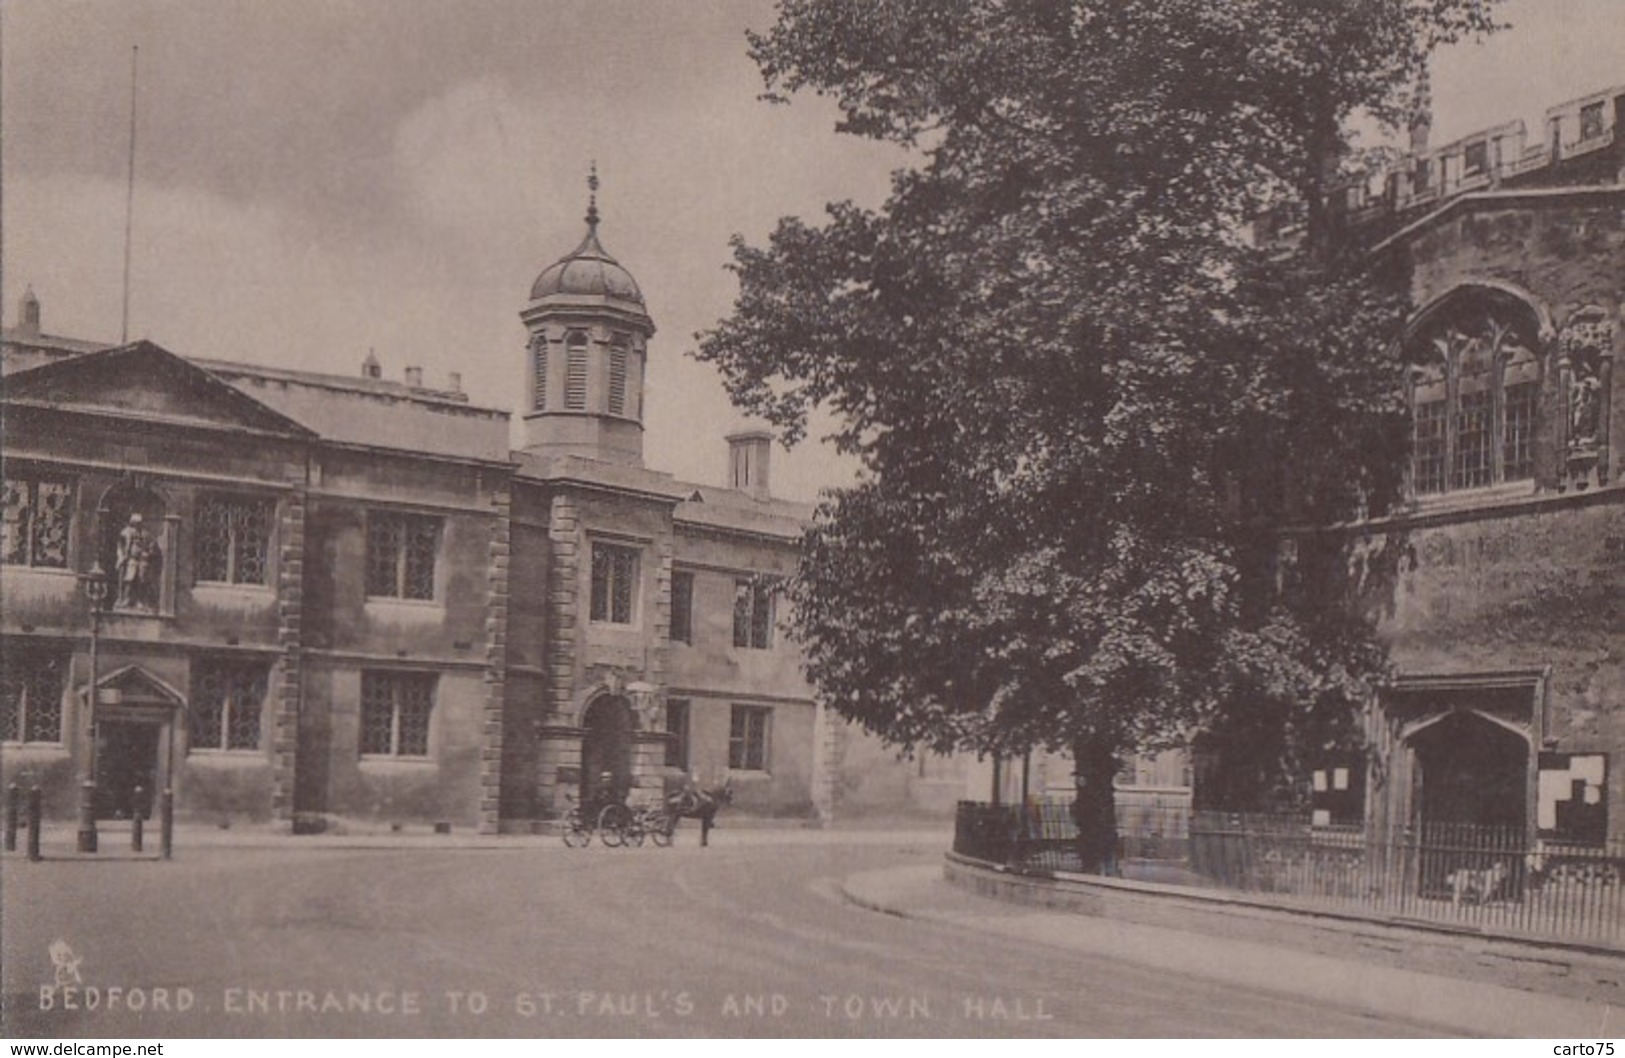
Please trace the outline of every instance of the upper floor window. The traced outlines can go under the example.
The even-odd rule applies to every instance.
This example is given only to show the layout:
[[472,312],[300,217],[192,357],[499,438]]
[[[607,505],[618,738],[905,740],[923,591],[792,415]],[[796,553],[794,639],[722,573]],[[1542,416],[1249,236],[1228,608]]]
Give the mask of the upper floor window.
[[274,516],[274,504],[271,500],[218,497],[204,497],[199,504],[196,534],[196,580],[239,584],[265,585],[268,581],[270,539]]
[[428,757],[430,721],[435,696],[436,678],[433,673],[368,671],[362,673],[360,753],[371,756]]
[[566,364],[564,392],[564,407],[568,410],[585,410],[587,397],[587,382],[588,338],[584,331],[573,331],[566,337]]
[[367,518],[366,595],[429,601],[435,597],[435,565],[440,533],[440,519],[426,515],[372,511]]
[[670,640],[690,644],[693,640],[693,602],[694,574],[686,571],[676,571],[672,574],[671,600]]
[[68,546],[72,501],[72,485],[61,481],[17,475],[8,469],[3,485],[3,521],[0,525],[0,562],[6,564],[66,569],[68,562]]
[[593,621],[630,625],[634,621],[636,588],[638,573],[638,552],[635,548],[599,542],[595,542],[592,547],[590,616]]
[[1463,152],[1463,177],[1471,177],[1484,174],[1488,169],[1488,142],[1480,140],[1465,145]]
[[766,649],[771,647],[775,585],[765,578],[737,579],[734,614],[734,646],[743,648]]
[[268,666],[262,662],[243,662],[226,659],[200,662],[195,676],[192,707],[191,744],[192,749],[237,750],[257,750],[260,746],[262,713],[268,686]]
[[729,768],[735,770],[747,770],[764,771],[768,769],[768,736],[770,709],[766,707],[735,705],[732,707],[729,742]]
[[1582,107],[1579,114],[1580,140],[1585,141],[1602,136],[1604,132],[1604,101],[1598,101]]
[[62,698],[66,668],[65,660],[60,654],[42,652],[16,643],[8,643],[0,669],[0,741],[56,744],[62,741]]
[[1491,312],[1459,316],[1420,334],[1412,343],[1415,366],[1412,381],[1412,487],[1416,495],[1430,495],[1529,479],[1534,475],[1534,437],[1539,390],[1539,364],[1529,342],[1513,324]]

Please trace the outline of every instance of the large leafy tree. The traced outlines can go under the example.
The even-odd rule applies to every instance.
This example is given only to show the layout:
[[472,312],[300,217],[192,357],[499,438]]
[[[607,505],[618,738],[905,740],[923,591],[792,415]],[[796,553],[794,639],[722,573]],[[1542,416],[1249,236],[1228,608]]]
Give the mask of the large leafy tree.
[[[844,131],[910,146],[917,164],[895,173],[889,200],[876,212],[836,203],[820,225],[784,218],[764,248],[734,241],[740,293],[732,315],[702,337],[698,356],[719,366],[735,401],[799,441],[815,408],[835,413],[834,444],[862,460],[860,481],[824,499],[793,583],[794,627],[814,683],[832,707],[903,746],[1013,753],[1044,746],[1074,754],[1082,851],[1090,867],[1107,863],[1115,837],[1110,783],[1123,753],[1169,744],[1243,703],[1273,703],[1294,724],[1345,707],[1381,659],[1361,623],[1321,592],[1284,593],[1254,572],[1267,567],[1282,520],[1321,521],[1383,492],[1393,451],[1381,444],[1395,370],[1387,352],[1403,306],[1392,284],[1341,252],[1331,194],[1349,167],[1348,126],[1357,115],[1400,121],[1436,44],[1490,28],[1489,0],[781,0],[775,26],[749,43],[773,98],[811,90],[838,102]],[[1307,235],[1294,251],[1249,245],[1246,223],[1263,210],[1299,206]]]

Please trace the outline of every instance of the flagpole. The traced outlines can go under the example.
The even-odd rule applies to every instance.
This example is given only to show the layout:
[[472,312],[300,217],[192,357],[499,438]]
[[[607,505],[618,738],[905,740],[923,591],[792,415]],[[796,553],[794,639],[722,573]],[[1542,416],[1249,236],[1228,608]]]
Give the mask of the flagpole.
[[132,46],[129,134],[129,148],[127,166],[126,228],[125,233],[123,285],[123,315],[121,335],[121,345],[129,342],[129,317],[134,174],[136,143],[136,97],[138,46]]

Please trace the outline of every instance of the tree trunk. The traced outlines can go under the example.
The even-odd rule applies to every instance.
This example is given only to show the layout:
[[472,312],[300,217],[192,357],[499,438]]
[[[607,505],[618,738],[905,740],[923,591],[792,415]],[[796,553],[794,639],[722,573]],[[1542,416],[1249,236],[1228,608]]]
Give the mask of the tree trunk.
[[1117,853],[1118,843],[1113,782],[1120,765],[1115,744],[1080,736],[1073,741],[1075,788],[1073,817],[1078,829],[1077,846],[1084,873],[1114,875],[1118,873]]

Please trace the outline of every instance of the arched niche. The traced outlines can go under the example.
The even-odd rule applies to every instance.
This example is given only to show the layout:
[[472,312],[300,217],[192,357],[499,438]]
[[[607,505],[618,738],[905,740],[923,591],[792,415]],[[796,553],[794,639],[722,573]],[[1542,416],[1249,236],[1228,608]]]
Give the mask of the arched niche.
[[97,505],[94,556],[109,579],[105,608],[116,613],[136,615],[167,615],[173,613],[178,515],[173,514],[167,497],[160,488],[141,477],[129,476],[105,489]]

